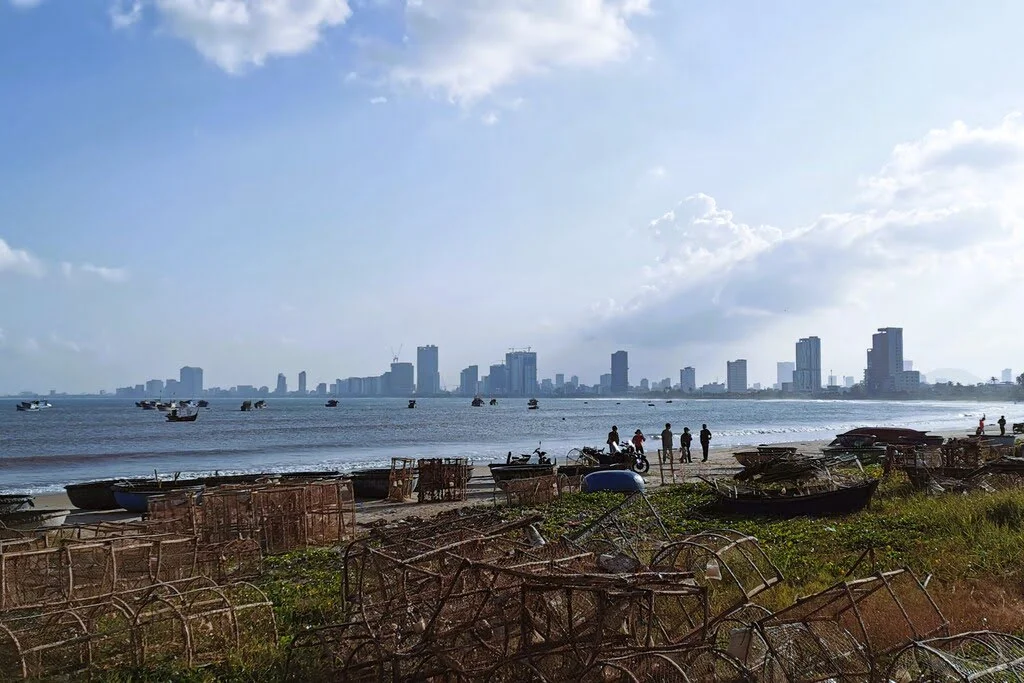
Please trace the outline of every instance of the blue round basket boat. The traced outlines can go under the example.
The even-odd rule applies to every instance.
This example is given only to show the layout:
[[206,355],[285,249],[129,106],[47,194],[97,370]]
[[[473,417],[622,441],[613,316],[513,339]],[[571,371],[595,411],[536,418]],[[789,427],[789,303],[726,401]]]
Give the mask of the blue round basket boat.
[[630,471],[614,470],[595,472],[588,474],[583,478],[581,488],[583,492],[643,492],[645,488],[645,482],[639,474]]

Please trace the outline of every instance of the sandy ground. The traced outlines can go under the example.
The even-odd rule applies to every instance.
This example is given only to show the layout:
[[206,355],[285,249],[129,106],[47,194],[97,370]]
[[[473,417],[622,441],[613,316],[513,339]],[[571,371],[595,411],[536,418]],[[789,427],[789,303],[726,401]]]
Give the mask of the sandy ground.
[[[489,506],[504,502],[504,495],[495,489],[488,468],[484,466],[476,466],[468,487],[467,501],[461,502],[419,504],[412,500],[402,503],[383,501],[357,501],[357,524],[363,526],[411,516],[430,517],[447,510],[468,506]],[[649,449],[648,454],[652,467],[644,478],[649,489],[663,485],[695,480],[699,477],[708,478],[731,475],[740,469],[732,454],[736,450],[748,450],[753,447],[735,448],[711,448],[708,463],[700,463],[700,447],[691,448],[692,464],[680,464],[677,450],[673,464],[658,462],[657,451]],[[123,521],[139,519],[137,514],[122,511],[92,512],[73,509],[65,493],[37,494],[35,501],[35,509],[67,509],[72,510],[65,523],[69,525],[90,524],[105,521]],[[816,452],[827,441],[801,441],[775,445],[795,446],[802,452]]]

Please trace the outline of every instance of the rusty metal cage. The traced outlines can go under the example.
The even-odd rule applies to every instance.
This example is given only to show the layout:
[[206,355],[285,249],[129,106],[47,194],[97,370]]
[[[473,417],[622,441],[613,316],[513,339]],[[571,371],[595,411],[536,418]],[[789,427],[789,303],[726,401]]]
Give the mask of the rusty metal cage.
[[416,459],[393,457],[391,463],[391,471],[389,477],[389,490],[387,500],[394,502],[403,502],[412,497],[417,478],[417,464]]
[[431,458],[418,460],[418,482],[417,489],[419,502],[434,502],[465,501],[467,493],[467,486],[470,472],[467,458]]

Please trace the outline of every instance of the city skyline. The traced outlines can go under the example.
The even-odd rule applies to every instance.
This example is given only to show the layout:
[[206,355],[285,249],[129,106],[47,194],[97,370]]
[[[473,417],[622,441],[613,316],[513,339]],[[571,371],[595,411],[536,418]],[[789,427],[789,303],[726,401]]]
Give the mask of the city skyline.
[[[812,395],[833,388],[850,388],[859,382],[869,395],[913,391],[927,379],[904,355],[902,327],[883,327],[873,334],[860,380],[854,375],[829,374],[826,385],[821,382],[821,338],[814,336],[797,339],[793,361],[776,361],[775,382],[760,382],[749,379],[747,359],[725,361],[725,383],[713,369],[709,374],[713,379],[703,383],[697,381],[697,369],[691,366],[680,369],[678,385],[670,377],[661,380],[644,377],[635,383],[629,381],[629,352],[620,349],[610,355],[610,372],[600,374],[593,386],[610,395],[622,395],[639,387],[711,393],[741,393],[766,387],[789,393]],[[554,379],[537,374],[537,351],[509,349],[504,363],[490,365],[488,375],[481,375],[478,365],[467,366],[459,374],[459,382],[450,390],[440,378],[438,346],[417,346],[417,363],[403,362],[395,352],[388,370],[379,375],[339,378],[326,382],[316,382],[316,391],[308,390],[306,369],[297,373],[297,390],[290,391],[286,372],[279,372],[274,390],[265,385],[225,384],[225,388],[240,388],[252,394],[261,386],[264,394],[277,395],[435,395],[442,394],[527,396],[559,389],[565,384],[565,373],[554,373]],[[152,380],[116,388],[117,393],[138,397],[158,395],[181,396],[201,395],[204,384],[204,369],[185,365],[179,369],[179,379]],[[999,370],[999,381],[1004,382],[1015,380],[1011,367]],[[570,384],[591,386],[573,374]],[[932,382],[944,383],[952,380],[936,376]],[[989,381],[975,378],[980,384]]]
[[[230,6],[253,8],[225,22],[217,2],[0,0],[0,60],[18,67],[0,71],[0,150],[0,391],[89,391],[176,373],[185,364],[206,368],[206,384],[275,383],[275,372],[308,371],[308,389],[338,376],[380,376],[403,343],[402,362],[416,363],[416,344],[440,348],[440,383],[454,389],[462,369],[475,364],[482,378],[514,347],[539,349],[539,380],[560,372],[599,381],[614,350],[628,351],[630,381],[675,379],[683,366],[695,367],[699,384],[727,381],[725,360],[746,359],[749,384],[775,385],[775,362],[790,358],[797,338],[822,338],[821,377],[863,376],[865,330],[896,323],[908,331],[908,354],[921,372],[960,367],[986,379],[1015,364],[1016,340],[1006,329],[1014,293],[1024,285],[1024,206],[1016,189],[1024,180],[1024,47],[1013,32],[1024,20],[1024,4],[909,0],[903,3],[674,3],[667,0],[470,1],[239,0]],[[971,325],[949,325],[949,317],[970,314]]]

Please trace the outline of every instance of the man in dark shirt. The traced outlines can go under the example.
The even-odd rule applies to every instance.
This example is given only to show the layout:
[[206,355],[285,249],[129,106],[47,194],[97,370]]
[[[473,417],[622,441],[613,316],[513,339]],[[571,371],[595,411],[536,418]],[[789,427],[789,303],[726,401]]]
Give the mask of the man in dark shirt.
[[608,435],[606,443],[607,443],[609,449],[609,453],[614,453],[618,451],[618,447],[620,442],[617,430],[617,426],[613,426]]
[[1001,416],[997,422],[1000,430],[1000,436],[1005,436],[1005,429],[1006,423],[1005,416]]
[[703,454],[702,462],[707,462],[708,458],[710,442],[712,435],[706,424],[703,424],[699,436]]
[[681,435],[681,462],[686,463],[692,463],[690,449],[692,442],[692,435],[688,427],[685,427]]
[[666,422],[665,429],[661,432],[662,442],[661,457],[660,461],[665,462],[671,460],[673,451],[673,435],[670,424]]

